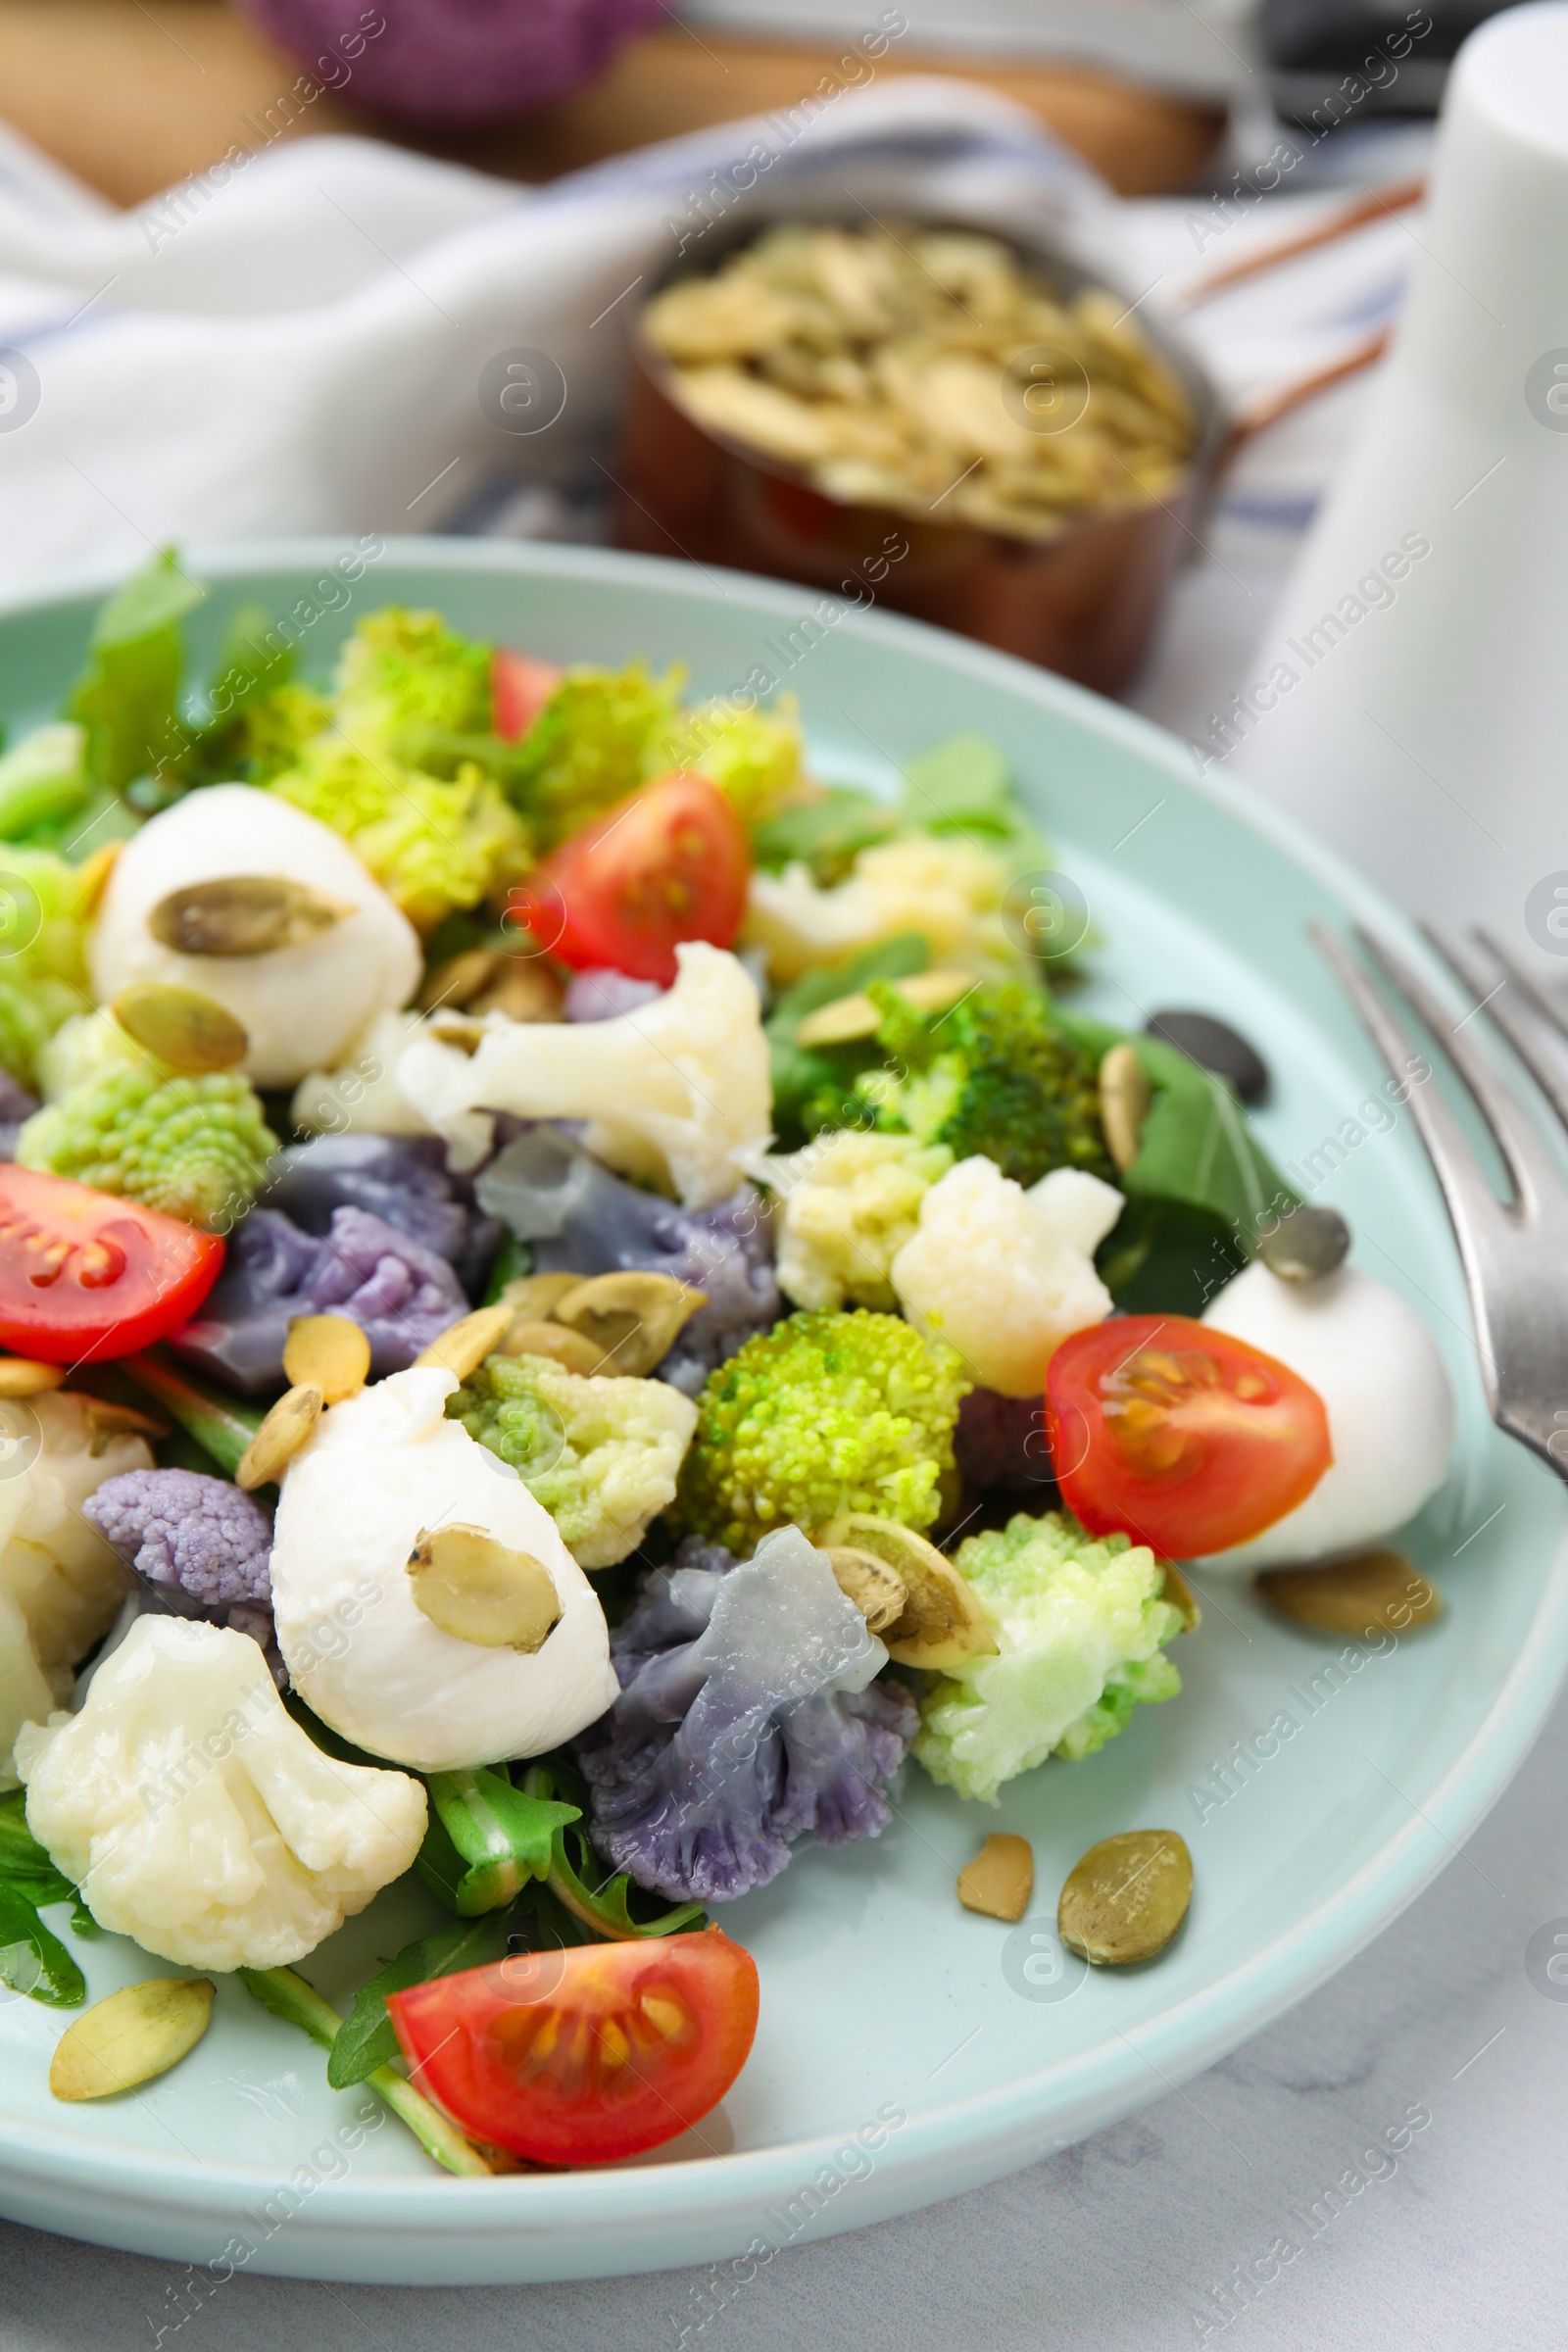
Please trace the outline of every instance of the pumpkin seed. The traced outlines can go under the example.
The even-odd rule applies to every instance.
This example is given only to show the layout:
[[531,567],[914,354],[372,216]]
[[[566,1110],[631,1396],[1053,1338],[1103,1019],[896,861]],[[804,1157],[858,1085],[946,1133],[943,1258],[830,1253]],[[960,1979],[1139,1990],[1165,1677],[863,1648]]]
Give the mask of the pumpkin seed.
[[497,959],[494,951],[474,948],[463,952],[443,961],[428,973],[417,1000],[418,1010],[426,1013],[448,1005],[466,1007],[491,978]]
[[537,1653],[563,1614],[561,1602],[548,1568],[530,1553],[508,1546],[481,1528],[455,1523],[433,1531],[421,1531],[407,1564],[416,1604],[438,1629],[475,1645]]
[[1164,1830],[1142,1830],[1114,1836],[1093,1846],[1077,1863],[1062,1887],[1057,1914],[1058,1935],[1065,1945],[1095,1966],[1124,1966],[1152,1959],[1166,1947],[1186,1918],[1192,1897],[1193,1876],[1190,1852],[1180,1834]]
[[886,1562],[870,1551],[852,1546],[833,1546],[825,1552],[839,1588],[861,1612],[871,1633],[880,1635],[899,1620],[908,1604],[908,1591],[901,1576]]
[[965,1908],[1007,1922],[1015,1922],[1025,1915],[1033,1889],[1034,1864],[1030,1841],[1018,1835],[1000,1833],[988,1836],[979,1855],[959,1872],[956,1884],[958,1900]]
[[170,1425],[132,1407],[94,1398],[87,1402],[84,1416],[89,1434],[89,1457],[100,1458],[113,1441],[122,1437],[134,1435],[157,1441],[170,1435]]
[[415,1358],[416,1366],[439,1366],[453,1372],[461,1383],[467,1380],[489,1354],[499,1349],[514,1317],[510,1306],[499,1304],[478,1309],[456,1321]]
[[275,1480],[309,1438],[323,1406],[322,1392],[312,1383],[291,1387],[269,1411],[243,1454],[235,1473],[235,1484],[248,1492]]
[[216,1988],[211,1979],[149,1979],[102,1998],[72,2024],[55,2047],[49,2071],[49,2086],[56,2099],[78,2101],[119,2093],[165,2073],[201,2040],[210,2021]]
[[947,1669],[973,1655],[997,1653],[998,1642],[978,1599],[966,1579],[936,1547],[915,1532],[874,1514],[849,1513],[834,1520],[812,1539],[818,1547],[830,1552],[843,1547],[868,1551],[894,1570],[906,1587],[907,1606],[883,1635],[891,1657],[897,1663],[934,1671]]
[[0,1357],[0,1397],[24,1397],[57,1389],[64,1383],[66,1372],[63,1366],[16,1356]]
[[1184,1621],[1182,1631],[1195,1631],[1200,1622],[1200,1610],[1196,1596],[1186,1579],[1172,1562],[1162,1561],[1163,1581],[1161,1597],[1178,1610]]
[[179,1071],[197,1073],[230,1068],[243,1060],[250,1048],[247,1030],[226,1008],[202,993],[172,984],[144,982],[129,984],[113,1002],[111,1009],[121,1028],[155,1058]]
[[357,909],[290,877],[243,874],[200,881],[170,893],[155,906],[147,921],[153,937],[169,949],[192,956],[248,957],[306,944]]
[[457,1049],[471,1057],[478,1048],[485,1034],[485,1026],[482,1020],[471,1014],[459,1012],[445,1012],[435,1016],[429,1023],[428,1034],[442,1044]]
[[502,1345],[501,1352],[511,1355],[533,1355],[546,1357],[570,1372],[587,1377],[598,1373],[606,1362],[604,1351],[597,1344],[580,1334],[553,1321],[520,1319],[513,1324]]
[[555,1022],[561,1018],[564,991],[554,970],[537,958],[521,959],[500,956],[498,970],[481,993],[472,1000],[471,1009],[480,1014],[499,1012],[514,1022]]
[[83,859],[77,871],[78,910],[83,921],[91,921],[98,911],[114,867],[124,845],[121,840],[102,845]]
[[581,1285],[582,1275],[572,1272],[552,1272],[532,1274],[515,1278],[504,1286],[499,1302],[510,1305],[519,1319],[527,1321],[549,1321],[557,1301]]
[[290,1320],[282,1360],[284,1374],[293,1385],[313,1385],[320,1390],[324,1404],[334,1404],[360,1393],[369,1374],[371,1352],[368,1338],[359,1324],[346,1316],[330,1314],[296,1316]]
[[1099,1074],[1100,1112],[1107,1149],[1117,1173],[1124,1173],[1138,1157],[1144,1125],[1152,1101],[1150,1083],[1134,1047],[1122,1042],[1108,1050],[1101,1063]]
[[[884,1016],[868,996],[858,993],[832,1001],[807,1016],[796,1031],[796,1043],[807,1048],[855,1042],[874,1035]],[[901,996],[919,1011],[935,1011],[952,1004],[977,985],[974,974],[953,969],[940,968],[899,979],[895,984]]]
[[1325,1205],[1303,1204],[1291,1211],[1258,1237],[1258,1255],[1278,1278],[1299,1284],[1318,1281],[1337,1271],[1348,1254],[1352,1237],[1347,1222],[1338,1211]]
[[554,1320],[581,1334],[600,1349],[608,1370],[630,1377],[646,1377],[662,1361],[688,1318],[707,1301],[707,1295],[662,1273],[651,1271],[610,1272],[584,1281],[555,1302]]
[[1228,1024],[1208,1014],[1181,1009],[1164,1009],[1154,1012],[1145,1024],[1145,1033],[1176,1048],[1202,1068],[1229,1081],[1244,1103],[1259,1103],[1268,1092],[1269,1076],[1266,1064],[1249,1041]]
[[1399,1551],[1375,1548],[1341,1562],[1270,1570],[1256,1577],[1257,1589],[1274,1607],[1297,1621],[1322,1631],[1368,1636],[1429,1622],[1444,1611],[1441,1593]]

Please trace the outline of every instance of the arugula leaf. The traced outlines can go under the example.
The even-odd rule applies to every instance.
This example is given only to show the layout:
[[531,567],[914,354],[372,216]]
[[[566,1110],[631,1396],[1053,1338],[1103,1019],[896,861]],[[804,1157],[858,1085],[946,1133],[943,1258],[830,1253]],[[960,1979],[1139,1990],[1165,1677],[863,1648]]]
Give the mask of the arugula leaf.
[[40,1919],[33,1904],[18,1886],[0,1881],[0,1983],[48,2006],[74,2007],[85,2000],[86,1984],[81,1970],[71,1954]]
[[1130,1034],[1083,1015],[1059,1013],[1060,1024],[1096,1064],[1114,1044],[1131,1044],[1151,1083],[1152,1099],[1137,1157],[1118,1179],[1129,1204],[1098,1255],[1099,1269],[1118,1304],[1134,1311],[1200,1313],[1209,1298],[1255,1254],[1258,1233],[1298,1200],[1256,1140],[1231,1085],[1159,1039]]
[[828,1003],[860,992],[876,979],[897,980],[927,969],[930,958],[929,946],[921,933],[906,931],[882,940],[838,967],[810,971],[780,996],[763,1027],[770,1051],[775,1127],[781,1149],[790,1149],[825,1127],[848,1124],[864,1110],[854,1094],[855,1077],[884,1058],[876,1040],[831,1049],[800,1049],[795,1042],[796,1032],[808,1014]]
[[[543,1891],[568,1914],[569,1918],[605,1939],[642,1939],[676,1933],[700,1924],[706,1916],[700,1903],[679,1905],[644,1922],[633,1918],[628,1905],[633,1881],[623,1872],[596,1889],[588,1886],[582,1874],[597,1861],[583,1830],[563,1825],[553,1834],[551,1861]],[[560,1781],[578,1786],[576,1775],[556,1765],[541,1763],[526,1768],[524,1789],[538,1800],[551,1799]],[[575,1866],[567,1854],[566,1838],[569,1834],[577,1849]],[[544,1919],[537,1887],[527,1891]],[[576,1819],[578,1808],[569,1808]]]
[[997,744],[979,735],[958,735],[944,740],[905,763],[904,821],[935,835],[961,834],[981,840],[1004,853],[1017,869],[1051,864],[1049,847],[1015,796],[1007,761]]
[[350,2014],[336,2034],[327,2068],[327,2081],[333,2088],[347,2088],[398,2057],[401,2049],[384,2000],[387,1993],[502,1959],[508,1948],[508,1918],[498,1910],[472,1920],[462,1920],[407,1945],[389,1964],[361,1986]]
[[790,806],[752,828],[754,862],[765,871],[779,871],[794,861],[807,863],[818,887],[832,887],[845,878],[859,852],[900,829],[899,808],[852,787],[831,787],[818,798]]
[[580,1818],[580,1808],[515,1788],[502,1771],[482,1768],[427,1776],[432,1820],[416,1865],[442,1901],[462,1917],[472,1917],[509,1906],[528,1880],[546,1878],[551,1866],[553,1838],[560,1828]]
[[101,609],[91,639],[88,665],[70,698],[69,714],[81,722],[86,734],[85,768],[90,781],[117,792],[181,755],[190,737],[178,708],[183,660],[181,624],[207,594],[179,571],[174,549],[169,548],[125,581]]
[[0,1798],[0,1883],[16,1887],[29,1903],[38,1906],[58,1901],[76,1900],[77,1886],[57,1869],[44,1847],[33,1838],[24,1816],[25,1791],[19,1789]]
[[488,1305],[497,1304],[508,1282],[530,1275],[534,1266],[533,1246],[508,1231],[503,1238],[492,1265],[488,1284],[481,1304]]

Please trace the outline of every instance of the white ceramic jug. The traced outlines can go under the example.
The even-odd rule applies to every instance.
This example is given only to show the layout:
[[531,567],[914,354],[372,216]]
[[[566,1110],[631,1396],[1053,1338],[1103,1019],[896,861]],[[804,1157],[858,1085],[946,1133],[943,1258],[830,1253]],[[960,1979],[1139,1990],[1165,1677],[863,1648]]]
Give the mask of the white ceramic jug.
[[1362,439],[1317,524],[1230,719],[1229,767],[1312,826],[1412,910],[1451,925],[1480,917],[1544,977],[1568,981],[1568,4],[1544,0],[1490,20],[1462,47],[1450,80],[1436,147],[1430,208],[1410,228],[1418,243],[1408,303]]

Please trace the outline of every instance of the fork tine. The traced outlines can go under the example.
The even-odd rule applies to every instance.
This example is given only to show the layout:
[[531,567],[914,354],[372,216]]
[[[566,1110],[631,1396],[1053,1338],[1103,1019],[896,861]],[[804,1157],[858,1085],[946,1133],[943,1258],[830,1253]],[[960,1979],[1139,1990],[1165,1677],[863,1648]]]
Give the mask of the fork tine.
[[[1462,944],[1446,938],[1430,925],[1422,925],[1425,937],[1485,1008],[1489,1020],[1500,1031],[1544,1094],[1564,1127],[1568,1129],[1568,1031],[1517,963],[1488,934],[1478,928],[1475,935],[1503,971],[1505,980],[1488,994],[1484,973]],[[1540,1025],[1549,1024],[1548,1033],[1559,1040],[1564,1053],[1554,1061],[1544,1048]],[[1526,1003],[1525,1012],[1507,992],[1510,988]]]
[[[1483,1236],[1499,1231],[1503,1210],[1451,1111],[1437,1091],[1425,1085],[1411,1089],[1406,1105],[1439,1180],[1459,1246],[1479,1328],[1483,1309],[1478,1288],[1480,1277],[1478,1247]],[[1409,1033],[1395,1016],[1341,939],[1325,925],[1314,920],[1307,925],[1311,937],[1395,1077],[1407,1082],[1412,1058],[1426,1064]]]
[[1456,1024],[1424,980],[1376,935],[1357,924],[1356,938],[1395,989],[1431,1031],[1469,1093],[1503,1159],[1513,1193],[1513,1205],[1528,1215],[1539,1211],[1543,1199],[1562,1192],[1561,1177],[1526,1108],[1465,1030],[1479,1004]]

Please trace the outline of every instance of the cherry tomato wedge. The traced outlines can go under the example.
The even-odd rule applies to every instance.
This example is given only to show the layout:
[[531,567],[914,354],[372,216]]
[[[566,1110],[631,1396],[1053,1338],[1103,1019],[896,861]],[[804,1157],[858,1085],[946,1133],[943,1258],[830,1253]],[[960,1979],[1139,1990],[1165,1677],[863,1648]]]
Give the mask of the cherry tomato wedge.
[[224,1243],[178,1220],[68,1179],[4,1163],[0,1168],[0,1346],[53,1362],[102,1361],[135,1352],[188,1320],[211,1290],[224,1261]]
[[735,2081],[753,2045],[759,2013],[758,1973],[751,1955],[714,1927],[704,1932],[520,1955],[387,1995],[388,2010],[416,2085],[434,2098],[474,2137],[542,2164],[576,2165],[612,2161],[666,2141],[710,2112]]
[[495,648],[491,661],[492,718],[495,733],[504,740],[514,741],[526,733],[566,673],[562,666],[504,648]]
[[1054,1353],[1047,1371],[1046,1422],[1050,1447],[1064,1501],[1094,1535],[1122,1531],[1170,1558],[1195,1557],[1248,1542],[1299,1505],[1333,1460],[1327,1412],[1318,1394],[1287,1366],[1242,1341],[1184,1316],[1139,1315],[1108,1321],[1073,1334]]
[[631,796],[562,845],[513,903],[513,911],[555,956],[578,969],[607,967],[668,987],[676,978],[676,944],[696,939],[728,948],[741,926],[746,901],[751,853],[744,825],[722,791],[700,773],[675,773]]

